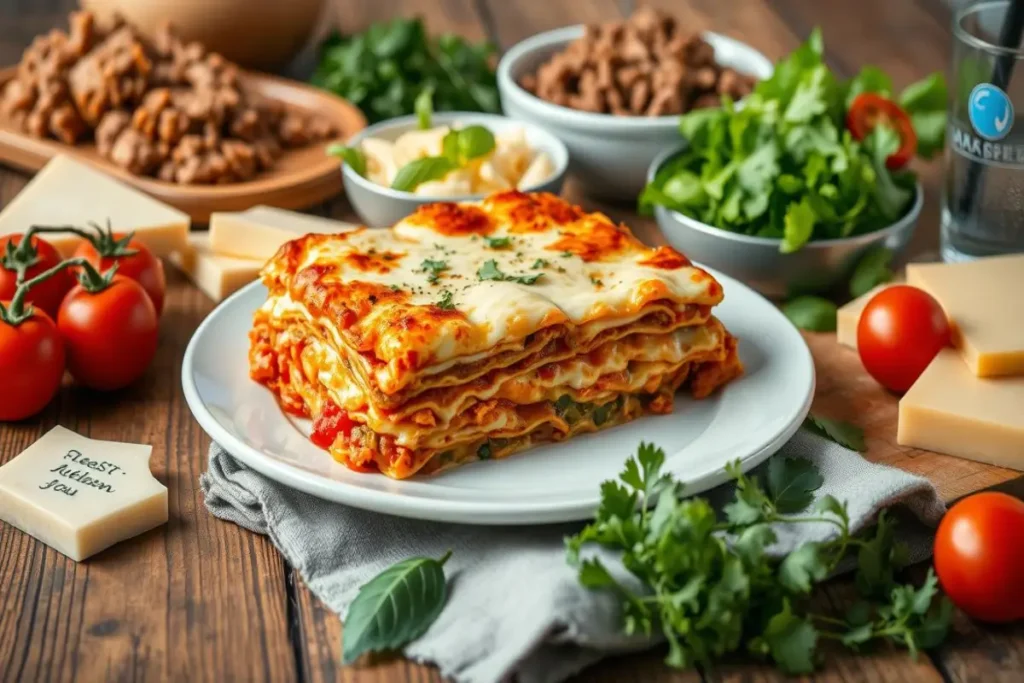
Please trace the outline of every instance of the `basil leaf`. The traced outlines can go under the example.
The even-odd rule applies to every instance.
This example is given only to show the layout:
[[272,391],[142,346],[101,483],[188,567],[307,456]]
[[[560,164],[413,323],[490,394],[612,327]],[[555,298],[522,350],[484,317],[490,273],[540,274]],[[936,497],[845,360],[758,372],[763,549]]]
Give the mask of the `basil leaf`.
[[802,296],[791,300],[782,305],[782,311],[790,321],[800,329],[821,332],[836,331],[837,319],[837,306],[831,301],[815,296]]
[[392,189],[410,192],[423,183],[444,178],[450,172],[456,169],[455,165],[445,157],[424,157],[410,162],[398,170],[391,186]]
[[421,636],[442,611],[446,598],[446,585],[443,566],[451,554],[450,550],[439,560],[428,558],[413,558],[400,562],[381,573],[362,586],[349,608],[344,621],[343,646],[343,663],[350,663],[364,653],[396,649]]
[[866,450],[863,430],[855,425],[842,421],[809,414],[804,426],[813,432],[825,437],[851,450],[862,452]]
[[495,138],[491,131],[481,125],[472,125],[458,130],[458,145],[460,157],[465,161],[484,156],[493,151],[496,145]]
[[429,86],[422,90],[415,100],[414,107],[417,118],[419,129],[424,130],[431,128],[432,124],[433,102],[433,97],[434,89]]
[[326,149],[326,155],[338,157],[356,173],[361,176],[365,177],[366,169],[366,159],[361,149],[355,147],[351,147],[338,143],[330,144]]
[[893,277],[893,272],[890,267],[894,255],[893,251],[881,245],[877,245],[864,253],[856,265],[849,284],[849,290],[852,297],[856,298],[863,295],[878,285],[891,281]]

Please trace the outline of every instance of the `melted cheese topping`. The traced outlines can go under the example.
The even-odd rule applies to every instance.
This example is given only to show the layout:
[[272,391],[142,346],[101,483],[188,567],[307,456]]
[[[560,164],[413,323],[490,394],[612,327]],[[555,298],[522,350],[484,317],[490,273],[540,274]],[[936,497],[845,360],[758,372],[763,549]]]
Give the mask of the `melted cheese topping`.
[[588,214],[552,195],[506,192],[469,204],[438,203],[425,206],[390,230],[361,230],[339,235],[309,235],[284,245],[265,268],[261,276],[271,292],[270,316],[296,312],[319,323],[333,342],[356,351],[370,368],[378,388],[387,395],[398,392],[421,374],[444,373],[454,364],[517,346],[544,328],[561,326],[591,334],[638,319],[654,304],[676,311],[689,304],[710,307],[721,301],[722,288],[711,276],[668,247],[646,248],[623,226],[616,225],[602,214]]

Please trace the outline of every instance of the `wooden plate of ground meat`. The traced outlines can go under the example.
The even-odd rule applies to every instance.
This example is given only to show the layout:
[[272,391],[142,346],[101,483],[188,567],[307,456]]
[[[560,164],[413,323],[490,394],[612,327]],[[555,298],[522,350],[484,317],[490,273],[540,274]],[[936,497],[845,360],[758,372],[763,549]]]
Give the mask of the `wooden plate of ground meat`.
[[68,33],[56,30],[35,39],[17,66],[0,70],[0,161],[34,172],[59,153],[73,155],[189,214],[196,222],[206,222],[213,211],[241,210],[258,203],[293,209],[308,207],[338,194],[342,182],[337,159],[324,155],[325,144],[347,138],[367,125],[363,114],[348,101],[310,86],[273,76],[246,72],[197,43],[185,43],[169,27],[150,38],[144,38],[131,26],[123,23],[101,29],[89,12],[72,13]]

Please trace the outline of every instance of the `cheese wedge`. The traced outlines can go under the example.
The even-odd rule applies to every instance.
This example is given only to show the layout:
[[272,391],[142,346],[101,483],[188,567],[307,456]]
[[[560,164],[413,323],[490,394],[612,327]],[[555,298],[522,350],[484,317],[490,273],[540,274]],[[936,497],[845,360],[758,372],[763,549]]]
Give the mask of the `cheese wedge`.
[[907,266],[907,282],[928,292],[938,300],[950,318],[953,340],[973,374],[980,377],[989,377],[1024,374],[1024,254],[980,259],[972,262],[952,264],[911,264]]
[[897,442],[902,445],[931,450],[1013,469],[1024,470],[1024,377],[1003,377],[987,379],[976,378],[954,349],[943,349],[899,402]]
[[[0,213],[0,235],[25,232],[33,225],[86,227],[90,221],[105,227],[108,220],[116,232],[134,231],[137,238],[159,257],[186,248],[190,220],[187,214],[166,205],[89,166],[61,154],[52,159]],[[44,238],[56,247],[64,257],[70,257],[82,241],[74,235],[48,235]]]
[[266,261],[286,242],[309,233],[333,234],[352,229],[357,226],[350,223],[264,206],[257,206],[243,212],[215,212],[210,217],[210,245],[213,251],[219,254]]
[[215,301],[220,301],[255,279],[264,264],[263,260],[242,259],[213,253],[210,247],[210,238],[208,233],[195,232],[189,235],[189,245],[187,249],[170,255],[170,261],[180,268],[194,283],[197,287]]
[[152,446],[90,439],[57,425],[41,438],[0,468],[0,519],[29,534],[76,561],[80,561],[115,544],[165,523],[168,519],[167,488],[153,477],[149,464]]

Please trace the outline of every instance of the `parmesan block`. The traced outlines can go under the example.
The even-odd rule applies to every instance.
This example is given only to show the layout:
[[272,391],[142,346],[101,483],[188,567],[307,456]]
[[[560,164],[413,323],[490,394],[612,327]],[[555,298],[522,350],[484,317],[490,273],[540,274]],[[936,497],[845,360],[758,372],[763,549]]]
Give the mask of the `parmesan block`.
[[80,561],[117,543],[165,523],[168,518],[167,489],[152,476],[148,465],[152,446],[89,439],[58,425],[12,460],[0,467],[0,519],[29,534],[74,560]]
[[194,283],[197,287],[215,301],[220,301],[255,279],[264,264],[262,260],[245,259],[215,254],[210,247],[210,236],[206,233],[196,233],[189,234],[189,249],[171,255],[170,260],[184,272]]
[[274,255],[283,243],[309,233],[334,234],[358,227],[350,223],[264,206],[257,206],[243,212],[215,212],[210,217],[210,246],[214,253],[238,257],[265,261]]
[[1024,377],[1007,377],[984,379],[976,378],[954,349],[943,349],[899,402],[897,442],[902,445],[926,449],[1018,470],[1024,470]]
[[979,259],[971,262],[954,264],[911,264],[907,266],[907,282],[928,292],[938,300],[950,319],[954,342],[973,374],[979,377],[989,377],[1024,374],[1024,254]]
[[[61,154],[52,159],[0,213],[0,235],[25,232],[33,225],[87,227],[88,222],[95,222],[105,228],[108,220],[116,232],[134,232],[137,238],[158,256],[166,256],[186,247],[190,220],[187,214],[166,205],[89,166]],[[74,235],[48,235],[43,238],[55,246],[63,257],[70,257],[82,240]]]

